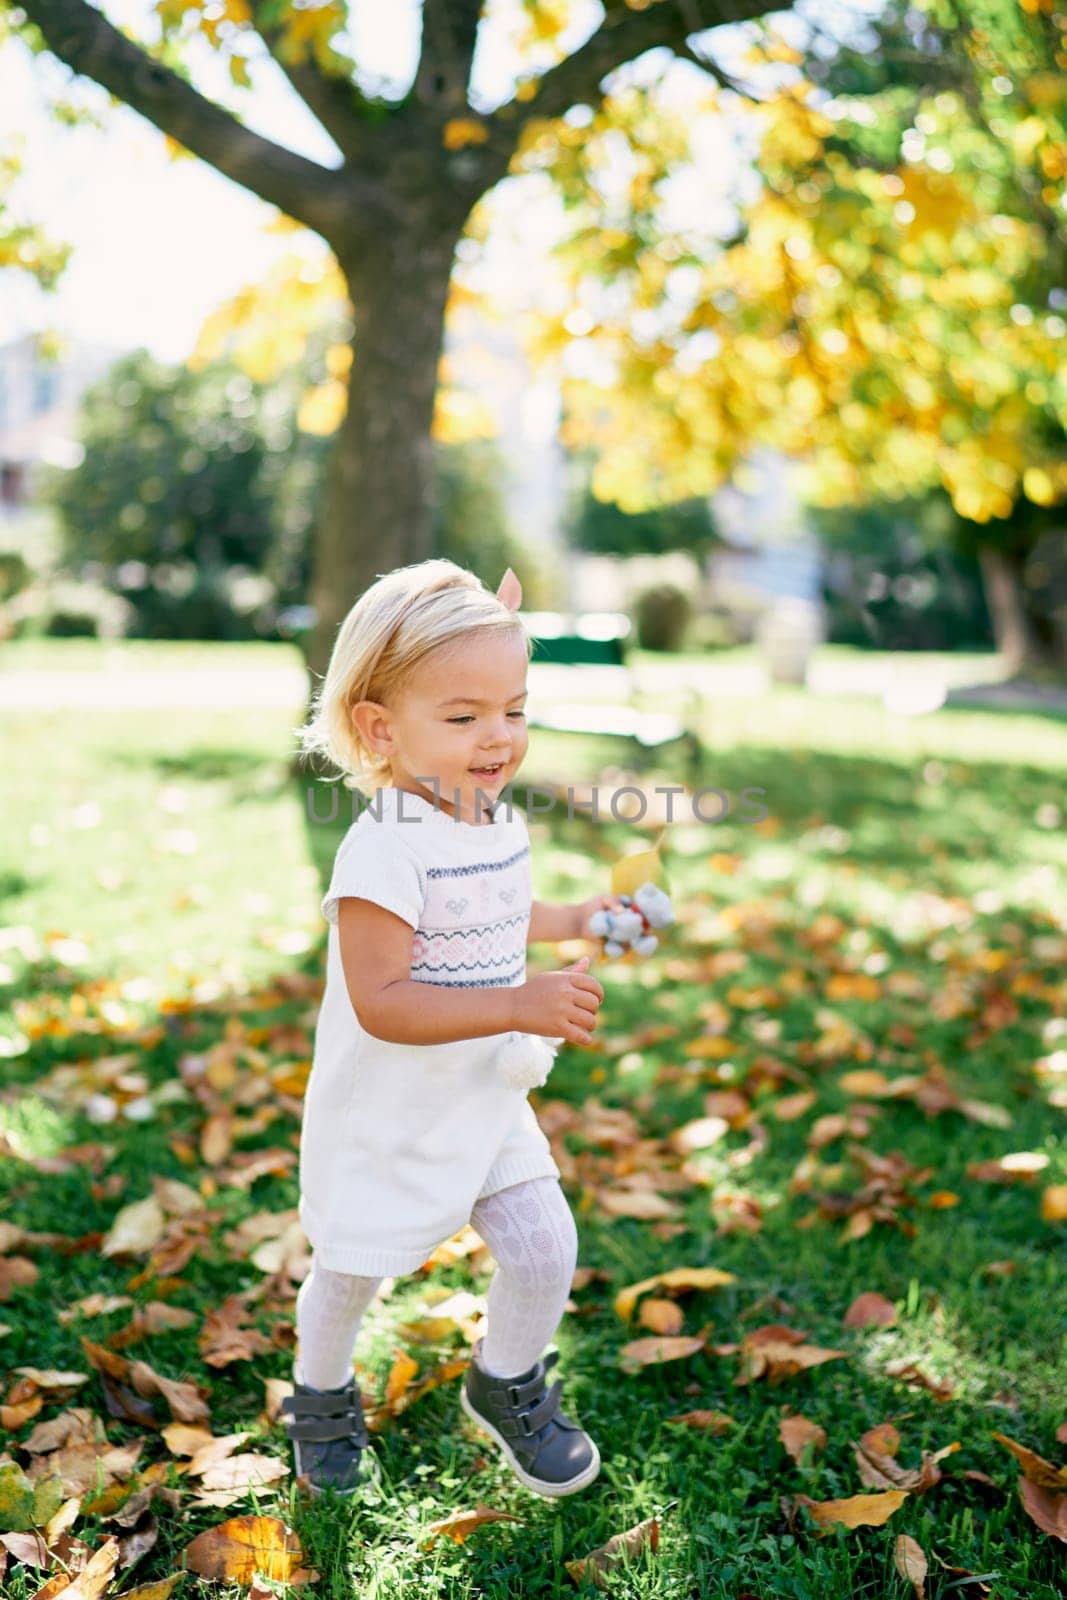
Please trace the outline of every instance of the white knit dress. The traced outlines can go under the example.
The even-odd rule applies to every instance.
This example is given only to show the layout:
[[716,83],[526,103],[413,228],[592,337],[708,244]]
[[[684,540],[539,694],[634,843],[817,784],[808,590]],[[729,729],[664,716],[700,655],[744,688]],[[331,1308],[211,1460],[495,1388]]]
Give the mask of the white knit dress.
[[531,1040],[528,1035],[495,1035],[430,1045],[397,1044],[378,1039],[361,1028],[348,994],[340,958],[337,901],[355,895],[386,907],[415,929],[410,977],[417,982],[467,988],[515,986],[524,982],[532,889],[529,837],[524,814],[507,796],[496,803],[491,824],[463,823],[419,795],[388,787],[375,796],[341,840],[322,910],[329,926],[326,982],[316,1029],[312,1067],[306,1091],[300,1148],[300,1220],[309,1241],[324,1266],[339,1272],[383,1276],[413,1272],[446,1240],[469,1222],[475,1200],[528,1178],[561,1175],[526,1095],[501,1068],[505,1050]]

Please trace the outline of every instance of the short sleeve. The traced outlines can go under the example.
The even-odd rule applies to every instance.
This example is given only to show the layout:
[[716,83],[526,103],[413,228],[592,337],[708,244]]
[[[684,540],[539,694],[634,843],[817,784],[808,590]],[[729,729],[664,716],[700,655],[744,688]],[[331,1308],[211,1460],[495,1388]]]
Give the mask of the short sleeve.
[[359,828],[357,824],[345,838],[338,850],[329,887],[321,903],[322,914],[330,924],[338,923],[338,899],[348,896],[370,900],[399,916],[414,929],[418,927],[426,899],[426,870],[412,851],[392,834],[385,834],[380,826]]

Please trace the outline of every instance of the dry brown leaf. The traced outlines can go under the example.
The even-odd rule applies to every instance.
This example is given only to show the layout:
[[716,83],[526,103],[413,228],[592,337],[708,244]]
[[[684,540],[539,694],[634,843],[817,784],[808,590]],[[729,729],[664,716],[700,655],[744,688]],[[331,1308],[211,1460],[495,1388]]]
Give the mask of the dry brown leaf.
[[472,1531],[486,1523],[505,1520],[521,1524],[523,1519],[512,1514],[496,1510],[480,1502],[472,1509],[462,1509],[454,1511],[447,1517],[431,1524],[423,1541],[426,1549],[432,1549],[438,1538],[445,1536],[451,1538],[457,1543],[462,1544]]
[[894,1545],[894,1564],[901,1577],[912,1585],[917,1600],[925,1600],[924,1582],[928,1571],[927,1559],[920,1545],[912,1538],[905,1534],[899,1534]]
[[861,1294],[854,1299],[845,1314],[843,1321],[845,1327],[860,1328],[868,1326],[889,1327],[897,1322],[897,1312],[894,1304],[878,1292],[870,1291]]
[[892,1423],[885,1422],[865,1431],[859,1443],[867,1454],[873,1456],[895,1456],[900,1444],[900,1434]]
[[242,1326],[250,1320],[250,1314],[241,1297],[235,1294],[227,1297],[219,1308],[206,1314],[198,1342],[198,1347],[202,1358],[207,1365],[220,1368],[241,1360],[248,1360],[258,1355],[271,1353],[272,1347],[269,1339],[253,1326]]
[[679,1415],[668,1417],[664,1421],[673,1424],[681,1424],[717,1435],[725,1432],[736,1424],[733,1418],[726,1414],[716,1410],[698,1409]]
[[967,1580],[967,1589],[974,1588],[983,1596],[990,1594],[989,1585],[970,1569],[965,1568],[951,1564],[941,1557],[936,1550],[931,1549],[931,1554],[941,1567],[958,1578]]
[[772,1103],[770,1109],[776,1119],[787,1122],[796,1120],[802,1116],[816,1103],[817,1097],[814,1091],[804,1090],[784,1097]]
[[[25,1531],[13,1531],[0,1533],[0,1548],[12,1555],[23,1564],[48,1570],[53,1565],[53,1557],[46,1538],[36,1529]],[[0,1563],[0,1577],[3,1573],[3,1565]]]
[[1023,1151],[1014,1152],[995,1160],[968,1163],[966,1170],[968,1175],[980,1180],[1007,1183],[1032,1181],[1038,1173],[1047,1167],[1050,1159],[1046,1153]]
[[670,1269],[619,1290],[613,1301],[614,1310],[625,1321],[629,1321],[638,1298],[647,1291],[658,1288],[681,1291],[693,1290],[706,1291],[713,1290],[736,1281],[734,1274],[712,1267],[682,1267]]
[[811,1149],[819,1149],[839,1138],[843,1137],[849,1130],[849,1118],[841,1113],[828,1113],[816,1119],[811,1128],[806,1142]]
[[144,1440],[133,1440],[121,1445],[109,1444],[102,1446],[90,1441],[63,1446],[44,1455],[32,1457],[24,1469],[27,1477],[35,1483],[54,1474],[61,1479],[64,1493],[69,1496],[85,1496],[96,1488],[98,1462],[105,1486],[128,1481],[144,1446]]
[[15,1432],[40,1412],[44,1404],[44,1399],[38,1392],[32,1392],[14,1404],[4,1403],[0,1404],[0,1428],[9,1433]]
[[384,1403],[388,1408],[393,1409],[402,1401],[418,1371],[418,1363],[406,1352],[398,1348],[395,1351],[395,1358],[386,1380]]
[[[192,1449],[187,1469],[189,1477],[194,1478],[206,1472],[219,1463],[232,1455],[235,1450],[251,1436],[246,1430],[223,1436],[206,1436]],[[192,1439],[186,1439],[184,1443],[191,1443]],[[190,1436],[195,1430],[188,1430]],[[169,1435],[172,1430],[165,1430]]]
[[38,1423],[19,1447],[37,1455],[43,1455],[64,1445],[79,1444],[91,1444],[95,1446],[106,1446],[107,1440],[102,1421],[89,1408],[78,1407],[62,1412],[57,1416]]
[[585,1557],[569,1560],[565,1563],[566,1569],[575,1582],[581,1584],[588,1578],[598,1588],[603,1587],[605,1578],[625,1563],[633,1560],[646,1545],[655,1553],[658,1549],[659,1523],[654,1516],[615,1536]]
[[847,1358],[849,1352],[806,1344],[804,1334],[783,1325],[771,1324],[752,1330],[741,1341],[741,1362],[734,1384],[743,1385],[764,1377],[772,1385],[788,1377],[835,1359]]
[[294,1571],[304,1557],[296,1534],[277,1518],[245,1514],[231,1519],[201,1533],[184,1550],[186,1567],[202,1577],[249,1585],[257,1572],[278,1582],[292,1582]]
[[120,1555],[120,1541],[113,1536],[109,1536],[92,1555],[88,1562],[69,1585],[65,1583],[53,1592],[65,1595],[68,1600],[97,1600],[107,1593]]
[[1011,1259],[989,1262],[982,1269],[982,1277],[1008,1277],[1013,1275],[1017,1269],[1016,1263]]
[[778,1435],[781,1443],[795,1464],[801,1465],[805,1450],[809,1451],[809,1459],[819,1450],[825,1448],[828,1436],[822,1427],[799,1414],[787,1414],[780,1419],[778,1430]]
[[684,1314],[681,1307],[672,1301],[653,1297],[648,1297],[641,1302],[637,1320],[641,1326],[649,1328],[652,1332],[665,1335],[678,1335],[684,1325]]
[[[736,1047],[727,1039],[720,1036],[707,1034],[691,1041],[683,1046],[687,1057],[696,1060],[714,1060],[723,1059],[732,1053]],[[691,976],[695,979],[704,975],[703,970],[694,965]]]
[[157,1429],[161,1427],[148,1398],[161,1395],[170,1409],[173,1420],[196,1424],[208,1422],[210,1415],[206,1400],[207,1391],[193,1383],[168,1379],[158,1374],[146,1362],[129,1359],[89,1340],[83,1335],[80,1341],[88,1359],[101,1375],[109,1411],[114,1415]]
[[196,1314],[192,1311],[170,1306],[161,1300],[152,1300],[142,1307],[136,1308],[130,1322],[107,1337],[108,1348],[117,1350],[163,1331],[187,1327],[196,1322]]
[[217,1172],[214,1177],[220,1186],[243,1188],[250,1188],[259,1177],[267,1175],[286,1176],[299,1159],[295,1150],[276,1147],[239,1152],[231,1158],[229,1166]]
[[1062,1542],[1067,1543],[1067,1495],[1054,1494],[1025,1477],[1018,1479],[1018,1492],[1028,1515],[1041,1530]]
[[596,1200],[601,1209],[610,1215],[648,1221],[679,1218],[682,1214],[679,1207],[652,1189],[632,1189],[599,1187],[595,1190]]
[[57,1311],[56,1315],[59,1322],[66,1325],[80,1317],[88,1318],[108,1314],[112,1311],[125,1308],[134,1304],[132,1297],[128,1295],[111,1295],[100,1292],[94,1292],[74,1302],[68,1307]]
[[938,1381],[932,1378],[920,1369],[915,1363],[906,1361],[897,1361],[887,1365],[884,1369],[887,1375],[896,1378],[900,1381],[926,1389],[941,1404],[952,1398],[955,1392],[955,1383],[951,1380]]
[[[721,1117],[733,1126],[743,1126],[749,1117],[752,1109],[746,1097],[735,1089],[710,1090],[703,1099],[705,1115]],[[732,1054],[735,1047],[727,1045],[726,1052],[716,1049],[715,1054]]]
[[887,1451],[879,1447],[884,1442],[879,1430],[870,1430],[859,1444],[853,1442],[852,1446],[861,1480],[866,1487],[876,1489],[895,1488],[922,1493],[941,1480],[942,1474],[937,1463],[960,1448],[959,1442],[955,1441],[934,1453],[924,1451],[919,1468],[905,1468],[894,1459],[899,1436],[891,1441],[893,1448]]
[[193,1456],[200,1448],[211,1443],[214,1438],[209,1429],[197,1427],[182,1423],[171,1423],[161,1430],[163,1439],[172,1454],[180,1456]]
[[0,1302],[8,1302],[15,1290],[28,1287],[35,1283],[38,1277],[38,1267],[28,1258],[17,1256],[0,1256]]
[[907,1497],[906,1491],[891,1489],[879,1493],[864,1494],[819,1503],[802,1494],[794,1495],[794,1502],[807,1507],[812,1516],[825,1532],[830,1524],[839,1523],[849,1528],[864,1526],[881,1526],[897,1510]]
[[397,1348],[395,1361],[387,1380],[385,1395],[378,1405],[371,1404],[364,1395],[364,1413],[369,1432],[379,1433],[387,1419],[406,1410],[434,1388],[451,1381],[466,1370],[471,1360],[465,1355],[447,1358],[423,1377],[417,1385],[412,1386],[412,1379],[417,1375],[417,1365],[407,1353]]
[[[88,1381],[89,1375],[84,1373],[54,1369],[43,1369],[25,1365],[16,1367],[12,1370],[36,1392],[42,1393],[50,1402],[62,1401],[72,1397],[82,1385]],[[22,1386],[13,1386],[8,1395],[8,1399],[22,1399]]]
[[100,1248],[100,1253],[105,1256],[138,1255],[149,1253],[160,1242],[166,1229],[166,1217],[158,1200],[152,1195],[122,1207],[115,1216]]
[[632,1341],[622,1347],[619,1353],[619,1364],[623,1371],[631,1374],[646,1366],[688,1358],[704,1349],[705,1339],[699,1336],[653,1336]]
[[1018,1461],[1026,1478],[1040,1487],[1051,1490],[1060,1490],[1067,1489],[1067,1467],[1056,1467],[1033,1451],[1000,1432],[994,1430],[992,1436],[1012,1452]]
[[249,1487],[266,1488],[289,1474],[289,1466],[278,1457],[249,1452],[243,1454],[230,1456],[207,1467],[200,1476],[198,1491],[191,1502],[196,1505],[224,1507],[246,1497]]
[[204,1212],[206,1208],[204,1195],[197,1189],[177,1179],[156,1175],[152,1177],[153,1195],[166,1213],[171,1216],[194,1215]]
[[729,1131],[729,1124],[723,1116],[697,1118],[673,1130],[666,1141],[669,1148],[679,1154],[686,1155],[695,1150],[707,1148],[721,1140]]
[[843,1073],[838,1080],[838,1086],[849,1096],[878,1098],[894,1094],[893,1086],[883,1073],[875,1069],[862,1068]]

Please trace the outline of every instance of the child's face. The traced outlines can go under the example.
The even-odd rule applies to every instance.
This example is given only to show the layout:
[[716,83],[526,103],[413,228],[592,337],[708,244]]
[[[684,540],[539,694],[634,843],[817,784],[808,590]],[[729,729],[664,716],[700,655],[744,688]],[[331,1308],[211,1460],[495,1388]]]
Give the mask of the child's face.
[[[394,706],[380,708],[380,720],[387,728],[383,750],[389,758],[394,786],[409,788],[433,798],[432,776],[438,778],[440,809],[452,812],[458,801],[460,820],[475,821],[476,791],[495,799],[514,775],[526,754],[528,737],[524,712],[528,658],[525,640],[488,635],[439,647],[426,658]],[[490,765],[499,765],[495,775],[475,770]]]

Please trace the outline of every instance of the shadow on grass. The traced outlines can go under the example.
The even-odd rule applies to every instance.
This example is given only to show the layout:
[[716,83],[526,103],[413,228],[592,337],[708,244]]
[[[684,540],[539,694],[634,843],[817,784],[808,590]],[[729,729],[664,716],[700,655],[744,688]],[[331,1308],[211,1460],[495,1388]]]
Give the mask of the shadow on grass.
[[[374,1437],[389,1484],[384,1501],[336,1508],[291,1499],[290,1483],[223,1508],[157,1508],[159,1543],[135,1567],[138,1583],[174,1570],[195,1534],[250,1509],[291,1518],[331,1600],[373,1579],[379,1594],[450,1596],[568,1595],[573,1587],[562,1565],[656,1512],[663,1518],[660,1553],[637,1556],[626,1590],[643,1600],[664,1593],[735,1600],[738,1592],[842,1600],[894,1592],[885,1529],[821,1539],[802,1512],[786,1516],[793,1493],[824,1500],[861,1492],[850,1442],[893,1417],[902,1435],[901,1466],[959,1439],[939,1486],[909,1498],[891,1524],[974,1571],[999,1570],[998,1595],[1056,1600],[1059,1578],[1053,1542],[1030,1533],[1014,1492],[1015,1465],[991,1436],[998,1429],[1043,1452],[1061,1417],[1062,1366],[1057,1233],[1035,1226],[1032,1192],[971,1183],[965,1163],[1001,1152],[1004,1131],[897,1103],[873,1124],[872,1149],[900,1148],[933,1173],[901,1213],[915,1237],[889,1224],[846,1246],[837,1220],[798,1227],[813,1200],[787,1187],[806,1146],[809,1122],[778,1122],[755,1100],[772,1139],[747,1165],[725,1162],[750,1141],[751,1129],[730,1128],[714,1184],[670,1193],[682,1215],[667,1227],[605,1212],[594,1201],[625,1178],[626,1144],[594,1114],[572,1189],[583,1267],[595,1269],[559,1330],[567,1411],[596,1437],[605,1465],[598,1483],[562,1507],[519,1491],[495,1452],[459,1415],[455,1381],[436,1387]],[[3,1063],[0,1127],[23,1154],[0,1165],[2,1213],[18,1227],[71,1234],[79,1249],[27,1247],[41,1274],[6,1305],[8,1363],[87,1371],[79,1335],[107,1345],[133,1308],[61,1325],[54,1314],[91,1292],[128,1294],[148,1254],[102,1257],[99,1247],[119,1208],[148,1196],[154,1176],[198,1186],[213,1215],[211,1234],[170,1285],[150,1272],[132,1296],[191,1311],[194,1323],[120,1348],[168,1377],[194,1380],[208,1390],[212,1432],[251,1431],[249,1447],[289,1456],[281,1428],[261,1425],[265,1380],[289,1378],[294,1282],[279,1305],[256,1302],[264,1273],[226,1246],[230,1228],[297,1204],[296,1169],[232,1187],[216,1163],[185,1159],[217,1104],[192,1092],[146,1121],[91,1122],[84,1110],[93,1068],[126,1053],[154,1091],[179,1080],[186,1055],[215,1059],[221,1097],[245,1120],[236,1147],[296,1147],[291,1107],[257,1130],[248,1114],[271,1097],[251,1092],[266,1070],[301,1052],[295,1034],[309,1026],[310,979],[321,971],[321,950],[298,963],[308,980],[178,1012],[146,1013],[130,1036],[100,1023],[98,981],[40,968],[23,992],[38,1007],[51,994],[57,1026],[40,1025],[28,1054]],[[636,1137],[659,1139],[700,1112],[704,1094],[721,1080],[718,1065],[703,1061],[689,1082],[658,1074],[685,1051],[686,1027],[645,1054],[647,1068],[595,1078],[608,1059],[569,1050],[536,1105],[609,1106],[632,1113]],[[707,1347],[692,1357],[624,1374],[618,1351],[648,1328],[622,1325],[612,1303],[619,1289],[675,1266],[714,1265],[737,1275],[721,1292],[681,1296],[685,1331],[705,1330]],[[490,1279],[460,1262],[397,1279],[360,1336],[361,1387],[378,1396],[428,1287],[484,1293]],[[781,1384],[737,1386],[738,1358],[709,1349],[778,1321],[848,1355]],[[251,1292],[251,1318],[276,1348],[211,1370],[197,1354],[203,1318],[229,1295]],[[727,975],[715,983],[613,989],[612,1028],[618,1034],[679,1013],[665,1005],[683,986],[693,1010],[736,980]],[[781,1058],[805,1062],[825,1113],[846,1101],[835,1080],[840,1063],[797,1055],[821,999],[815,985],[784,1008]],[[428,1553],[419,1542],[429,1523],[479,1499],[522,1519]],[[777,1431],[786,1405],[823,1426],[828,1446],[810,1469],[791,1465]],[[765,1208],[761,1231],[717,1231],[710,1201],[724,1188],[761,1195]],[[841,1325],[852,1298],[873,1288],[900,1304],[895,1328],[855,1332]],[[957,1394],[946,1404],[884,1372],[889,1360],[912,1360],[932,1377],[956,1379]],[[1038,1146],[1048,1128],[1039,1103],[1013,1100],[1012,1145]],[[48,1170],[59,1151],[96,1144],[114,1149],[99,1167]],[[700,1407],[724,1411],[735,1420],[722,1438],[672,1421]],[[921,1035],[922,1049],[944,1055],[964,1024],[932,1021]],[[465,1349],[460,1334],[414,1348],[421,1370]],[[961,1194],[958,1208],[930,1210],[924,1198],[935,1185]],[[105,1415],[98,1377],[92,1373],[76,1402]],[[1003,1043],[1017,1054],[1037,1015],[1026,1014]],[[142,1428],[111,1420],[112,1443],[146,1437]],[[985,1277],[990,1262],[1011,1257],[1011,1279]],[[20,1441],[40,1418],[12,1430],[7,1445],[22,1459]],[[881,1020],[902,1021],[907,1003],[894,997]],[[779,966],[803,959],[800,941],[779,952]],[[868,1007],[842,1007],[874,1034]],[[739,1042],[738,1066],[767,1053]],[[845,1163],[846,1148],[835,1144],[824,1158]],[[837,1190],[856,1181],[843,1167]]]
[[[1063,1232],[1040,1223],[1034,1187],[978,1184],[966,1165],[1027,1147],[1058,1156],[1058,1135],[1030,1074],[1058,972],[1039,985],[1029,942],[1049,924],[1012,908],[1009,967],[981,968],[983,946],[1006,950],[1002,917],[903,948],[887,921],[861,926],[835,877],[814,910],[792,897],[807,855],[823,853],[924,886],[953,887],[956,864],[984,854],[990,882],[1009,887],[1036,807],[1059,799],[1054,776],[1034,768],[945,760],[937,783],[895,762],[744,747],[708,759],[705,781],[731,795],[762,785],[775,830],[727,820],[704,828],[709,845],[669,856],[677,904],[764,900],[780,920],[771,937],[751,937],[742,922],[712,938],[682,925],[670,954],[708,962],[700,976],[678,979],[657,960],[642,981],[605,968],[607,1050],[563,1052],[537,1108],[560,1102],[587,1117],[589,1136],[566,1134],[582,1266],[594,1268],[560,1328],[568,1409],[596,1436],[606,1466],[597,1485],[559,1506],[518,1491],[491,1448],[458,1418],[455,1381],[433,1389],[375,1439],[392,1483],[385,1504],[343,1512],[298,1503],[294,1518],[329,1600],[372,1586],[379,1597],[565,1595],[574,1591],[563,1564],[666,1505],[659,1554],[636,1559],[627,1594],[843,1600],[903,1591],[891,1568],[891,1537],[905,1531],[971,1571],[998,1570],[1001,1600],[1062,1594],[1056,1545],[1031,1529],[1017,1503],[1014,1463],[990,1435],[995,1427],[1051,1457],[1063,1386],[1058,1268]],[[185,1057],[213,1058],[222,1095],[237,1117],[237,1149],[296,1148],[297,1118],[275,1095],[269,1071],[308,1057],[324,952],[321,942],[265,990],[117,1024],[114,986],[51,961],[24,969],[4,991],[31,1048],[0,1061],[0,1126],[25,1152],[0,1163],[0,1212],[17,1227],[81,1235],[83,1249],[29,1248],[41,1277],[2,1307],[8,1363],[86,1371],[79,1334],[104,1344],[132,1309],[61,1325],[55,1314],[83,1294],[129,1293],[146,1257],[103,1257],[98,1246],[120,1207],[149,1196],[154,1175],[197,1186],[216,1216],[209,1239],[168,1287],[151,1275],[132,1292],[138,1303],[163,1298],[195,1315],[188,1330],[169,1330],[123,1352],[209,1388],[214,1433],[249,1429],[257,1446],[289,1458],[281,1430],[260,1425],[266,1379],[289,1377],[295,1284],[278,1308],[249,1302],[270,1352],[212,1371],[197,1346],[206,1311],[262,1285],[262,1272],[224,1246],[231,1226],[297,1205],[296,1167],[235,1187],[199,1151],[210,1096],[163,1103],[150,1121],[91,1121],[84,1109],[95,1071],[143,1073],[151,1093],[181,1081]],[[839,1220],[799,1226],[816,1201],[789,1188],[816,1116],[845,1107],[837,1069],[859,1064],[921,1072],[937,1061],[965,1080],[967,1092],[1011,1109],[1010,1129],[888,1102],[871,1119],[870,1147],[933,1169],[901,1216],[917,1233],[880,1223],[867,1237],[844,1245]],[[652,1156],[613,1139],[597,1107],[631,1113],[635,1139],[658,1141],[702,1114],[708,1091],[739,1085],[760,1059],[809,1075],[819,1101],[801,1122],[779,1121],[751,1086],[752,1109],[771,1133],[767,1148],[731,1165],[752,1131],[732,1126],[711,1153],[710,1183],[663,1191],[681,1212],[663,1225],[610,1214],[596,1202]],[[783,1384],[736,1386],[737,1358],[710,1352],[624,1375],[618,1350],[646,1328],[625,1329],[612,1304],[619,1289],[675,1266],[713,1264],[737,1275],[725,1291],[680,1299],[684,1329],[727,1344],[761,1323],[783,1321],[850,1355]],[[962,1450],[943,1464],[955,1478],[907,1501],[888,1527],[821,1539],[801,1513],[791,1528],[782,1503],[799,1491],[819,1500],[861,1492],[849,1441],[891,1416],[901,1429],[904,1466],[958,1437]],[[815,1055],[827,980],[864,947],[812,945],[806,924],[827,912],[921,978],[924,988],[833,1002],[862,1043]],[[364,1389],[378,1396],[428,1286],[485,1293],[489,1279],[463,1262],[399,1279],[360,1337]],[[562,806],[544,817],[552,845],[590,857],[590,880],[647,834],[625,819],[598,826]],[[159,1511],[160,1542],[129,1575],[134,1583],[174,1570],[195,1533],[255,1507],[249,1498],[227,1509]],[[430,1522],[480,1498],[522,1517],[425,1552],[416,1537]],[[826,1427],[828,1450],[811,1471],[794,1468],[782,1452],[777,1429],[787,1404]],[[679,1075],[711,1003],[729,1014],[733,1058]],[[846,1305],[869,1289],[901,1302],[897,1327],[883,1334],[842,1329]],[[881,1370],[894,1357],[961,1379],[957,1397],[943,1405]],[[314,823],[301,797],[309,853],[325,883],[350,816]],[[731,1189],[763,1204],[761,1231],[720,1230],[713,1202]],[[928,1005],[948,970],[980,973],[961,1013],[939,1016]],[[29,1160],[88,1143],[115,1147],[100,1169],[49,1170]],[[793,878],[769,885],[745,873],[767,847],[793,850]],[[858,1180],[842,1140],[822,1150],[832,1192],[847,1194]],[[671,1420],[701,1406],[729,1412],[735,1424],[721,1439]],[[1015,954],[1026,957],[1014,1012],[977,1041],[987,1005],[1012,994]],[[458,1333],[414,1352],[423,1371],[465,1347]],[[737,877],[708,871],[707,854],[724,848],[741,858]],[[289,1486],[257,1496],[266,1514],[289,1515]],[[106,1413],[95,1374],[75,1402]],[[249,764],[193,774],[244,781]],[[669,1029],[651,1048],[634,1037],[650,1023]],[[958,1195],[948,1210],[926,1203],[936,1188]],[[139,1436],[135,1427],[110,1422],[113,1443]],[[1013,1260],[1010,1278],[986,1276],[991,1261]],[[7,1439],[18,1459],[33,1418]],[[683,781],[667,766],[645,783]],[[986,1471],[992,1487],[962,1475]]]
[[0,902],[9,899],[17,898],[29,893],[33,887],[33,880],[20,873],[14,872],[0,872]]
[[[728,849],[745,857],[768,842],[800,850],[805,859],[838,858],[879,877],[895,873],[915,876],[916,887],[952,889],[961,863],[980,859],[999,871],[1049,861],[1056,835],[1037,819],[1043,807],[1051,818],[1062,806],[1062,776],[1039,766],[924,757],[911,765],[865,756],[746,745],[705,753],[699,773],[687,777],[685,763],[663,764],[641,774],[619,766],[619,750],[588,742],[579,771],[552,752],[535,777],[522,774],[505,791],[530,820],[549,823],[555,843],[608,863],[635,847],[638,839],[651,843],[668,823],[664,847],[669,870],[673,842],[668,821],[704,829],[709,853]],[[343,787],[307,775],[295,780],[309,852],[326,891],[338,845],[364,805]],[[623,795],[623,785],[643,789],[647,797],[645,822],[627,818],[624,807],[637,805],[636,794]],[[654,811],[668,804],[655,788],[686,787],[672,797],[668,811]],[[589,815],[587,786],[597,788],[598,820]],[[554,789],[559,798],[546,807],[546,796]]]
[[147,757],[139,751],[117,748],[109,752],[109,765],[135,770],[153,770],[165,779],[187,779],[195,781],[251,780],[241,794],[253,798],[265,791],[272,796],[285,788],[288,776],[283,764],[278,762],[266,769],[277,779],[269,788],[263,783],[264,763],[262,752],[254,749],[226,748],[205,745],[188,747],[179,754],[160,752]]

